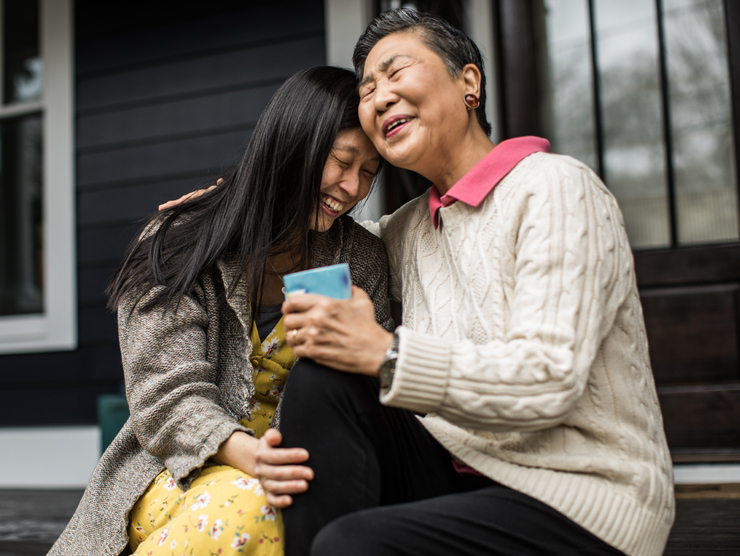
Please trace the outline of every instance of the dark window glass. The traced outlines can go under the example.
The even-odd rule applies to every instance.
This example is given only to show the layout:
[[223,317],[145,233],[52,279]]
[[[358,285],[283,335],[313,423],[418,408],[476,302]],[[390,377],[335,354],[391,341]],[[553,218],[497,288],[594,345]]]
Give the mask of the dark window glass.
[[42,262],[43,249],[42,240],[43,213],[42,194],[42,120],[40,114],[25,117],[0,121],[0,315],[43,313],[42,286],[43,273]]
[[652,248],[739,240],[737,184],[731,114],[725,13],[722,0],[544,0],[537,15],[542,124],[555,152],[572,155],[599,171],[620,204],[633,248]]
[[3,55],[3,102],[7,104],[19,101],[35,100],[41,98],[42,86],[42,67],[39,44],[39,5],[38,0],[3,0],[2,29],[3,44],[0,49]]
[[544,18],[544,42],[546,46],[541,62],[541,95],[544,136],[550,140],[553,152],[567,153],[584,162],[594,169],[598,169],[596,134],[594,116],[593,75],[591,57],[591,37],[587,2],[583,0],[547,0],[543,4],[546,14]]
[[670,126],[677,215],[677,235],[679,244],[692,244],[738,240],[738,204],[733,132],[731,122],[726,30],[721,0],[663,0],[662,7],[665,31],[665,46],[671,121]]

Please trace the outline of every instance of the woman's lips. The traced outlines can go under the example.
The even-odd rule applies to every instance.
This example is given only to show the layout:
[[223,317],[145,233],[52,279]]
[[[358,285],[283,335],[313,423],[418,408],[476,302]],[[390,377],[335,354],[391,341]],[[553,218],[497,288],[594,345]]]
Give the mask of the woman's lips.
[[399,133],[413,118],[407,115],[397,115],[389,118],[383,123],[382,130],[386,138],[389,138]]
[[327,195],[323,195],[322,200],[321,207],[324,212],[330,216],[337,217],[341,212],[344,207],[345,203],[341,203],[335,199]]

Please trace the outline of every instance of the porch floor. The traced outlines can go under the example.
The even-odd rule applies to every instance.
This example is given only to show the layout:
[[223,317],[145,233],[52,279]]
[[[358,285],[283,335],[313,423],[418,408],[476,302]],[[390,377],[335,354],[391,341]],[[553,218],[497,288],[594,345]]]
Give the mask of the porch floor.
[[[681,485],[676,488],[677,504],[676,520],[664,556],[740,555],[740,484],[728,485]],[[82,490],[0,490],[0,556],[44,556],[64,527],[77,505],[82,494]]]

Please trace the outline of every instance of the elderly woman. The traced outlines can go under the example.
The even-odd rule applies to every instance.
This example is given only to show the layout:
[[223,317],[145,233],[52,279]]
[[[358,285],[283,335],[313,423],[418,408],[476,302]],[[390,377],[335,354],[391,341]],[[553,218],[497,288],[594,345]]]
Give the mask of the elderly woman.
[[288,383],[283,405],[283,445],[307,448],[315,477],[292,497],[268,490],[268,501],[285,508],[286,554],[344,555],[565,554],[660,556],[674,518],[672,468],[650,364],[631,251],[616,201],[596,175],[577,160],[548,153],[546,140],[528,137],[492,144],[484,111],[484,75],[480,52],[470,39],[441,20],[403,9],[379,15],[360,38],[353,56],[359,80],[361,125],[383,157],[394,165],[421,173],[435,184],[429,191],[371,227],[385,242],[391,265],[391,296],[403,302],[403,324],[392,335],[376,323],[370,299],[359,290],[347,302],[307,295],[291,297],[283,306],[288,338],[300,360]]

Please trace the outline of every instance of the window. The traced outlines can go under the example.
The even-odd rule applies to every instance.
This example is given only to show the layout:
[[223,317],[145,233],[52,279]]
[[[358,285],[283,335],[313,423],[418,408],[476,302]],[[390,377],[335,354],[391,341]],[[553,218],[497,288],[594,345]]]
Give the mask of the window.
[[543,91],[541,110],[546,137],[552,138],[553,151],[575,156],[597,170],[619,201],[633,248],[658,248],[732,242],[740,239],[735,151],[732,123],[726,20],[722,0],[544,0],[539,18],[540,80]]
[[72,104],[71,0],[0,0],[0,169],[0,353],[69,349],[76,346],[76,307],[75,284]]

